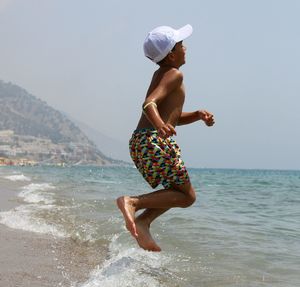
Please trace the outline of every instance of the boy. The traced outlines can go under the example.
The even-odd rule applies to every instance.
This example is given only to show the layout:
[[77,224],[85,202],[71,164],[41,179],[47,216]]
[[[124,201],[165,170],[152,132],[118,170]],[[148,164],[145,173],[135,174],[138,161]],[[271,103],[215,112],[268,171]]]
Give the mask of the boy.
[[[180,154],[180,149],[172,137],[176,133],[175,129],[176,125],[185,125],[202,119],[208,126],[212,126],[214,122],[213,115],[206,111],[182,112],[185,96],[183,81],[183,74],[178,70],[185,62],[185,53],[186,49],[181,42],[192,34],[192,25],[187,25],[177,30],[166,26],[158,27],[149,33],[144,43],[144,55],[160,66],[154,74],[143,105],[143,112],[130,141],[130,150],[131,156],[137,168],[153,189],[162,183],[164,189],[137,196],[123,196],[117,199],[117,204],[123,215],[127,228],[143,249],[151,251],[162,251],[150,234],[150,224],[159,216],[171,208],[176,207],[184,208],[193,204],[196,198],[195,192],[190,182],[188,174]],[[137,218],[135,212],[145,209]]]

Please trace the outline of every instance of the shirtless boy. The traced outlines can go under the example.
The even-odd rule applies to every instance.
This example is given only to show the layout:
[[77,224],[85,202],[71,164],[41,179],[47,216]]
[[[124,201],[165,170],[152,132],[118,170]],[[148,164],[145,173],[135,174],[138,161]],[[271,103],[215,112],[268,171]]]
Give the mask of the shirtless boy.
[[[172,136],[176,135],[175,126],[184,125],[200,120],[204,121],[207,126],[212,126],[214,122],[213,115],[205,110],[199,110],[192,112],[182,112],[185,96],[183,81],[183,74],[178,70],[185,62],[185,55],[186,49],[182,41],[192,34],[192,28],[189,24],[177,30],[166,26],[158,27],[149,33],[144,43],[144,52],[146,56],[160,67],[154,74],[143,105],[143,113],[129,143],[131,156],[137,168],[152,188],[156,188],[160,183],[165,188],[150,193],[137,196],[123,196],[117,199],[117,204],[123,215],[126,226],[141,248],[151,251],[161,251],[161,249],[153,239],[150,232],[150,225],[156,218],[171,208],[178,207],[186,208],[194,203],[196,199],[195,191],[191,184],[187,170],[181,157],[180,150]],[[136,217],[136,212],[145,209],[142,213]]]

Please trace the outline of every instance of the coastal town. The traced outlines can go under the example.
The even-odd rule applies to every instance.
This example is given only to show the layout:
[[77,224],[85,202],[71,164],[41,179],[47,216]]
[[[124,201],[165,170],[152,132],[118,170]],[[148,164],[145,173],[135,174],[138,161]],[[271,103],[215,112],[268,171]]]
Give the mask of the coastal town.
[[95,149],[90,145],[79,143],[70,142],[68,143],[54,143],[49,139],[26,135],[21,135],[15,134],[13,130],[0,130],[0,165],[18,165],[22,166],[42,164],[53,164],[57,165],[89,163],[104,164],[104,161],[97,156]]

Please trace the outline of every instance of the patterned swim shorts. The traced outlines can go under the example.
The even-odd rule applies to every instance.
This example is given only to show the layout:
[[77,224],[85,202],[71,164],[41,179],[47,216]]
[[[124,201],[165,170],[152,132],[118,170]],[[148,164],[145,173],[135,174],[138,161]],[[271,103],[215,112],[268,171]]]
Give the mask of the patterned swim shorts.
[[139,129],[134,132],[129,142],[130,155],[137,168],[142,175],[152,188],[154,188],[161,184],[167,189],[172,187],[172,185],[180,185],[189,182],[189,176],[183,161],[181,158],[181,150],[173,138],[169,137],[165,139],[159,136],[156,129]]

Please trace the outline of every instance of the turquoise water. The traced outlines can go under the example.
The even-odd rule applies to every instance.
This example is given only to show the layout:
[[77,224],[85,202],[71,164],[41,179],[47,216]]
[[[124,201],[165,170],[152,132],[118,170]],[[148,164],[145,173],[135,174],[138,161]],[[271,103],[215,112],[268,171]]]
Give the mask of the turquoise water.
[[293,287],[300,286],[300,278],[299,274],[300,258],[300,171],[237,170],[217,169],[189,169],[190,176],[197,193],[197,201],[192,207],[185,209],[176,208],[163,215],[153,224],[152,233],[163,251],[159,253],[152,253],[141,250],[123,226],[123,220],[113,201],[119,196],[125,194],[135,195],[151,191],[135,168],[125,167],[52,167],[0,167],[0,177],[8,181],[18,182],[18,206],[12,210],[0,212],[0,222],[14,228],[49,234],[56,237],[71,237],[80,245],[91,244],[94,248],[105,247],[108,251],[107,259],[99,261],[99,266],[91,268],[89,279],[83,283],[72,282],[72,286],[80,287],[133,286],[178,286],[182,287],[251,286]]

